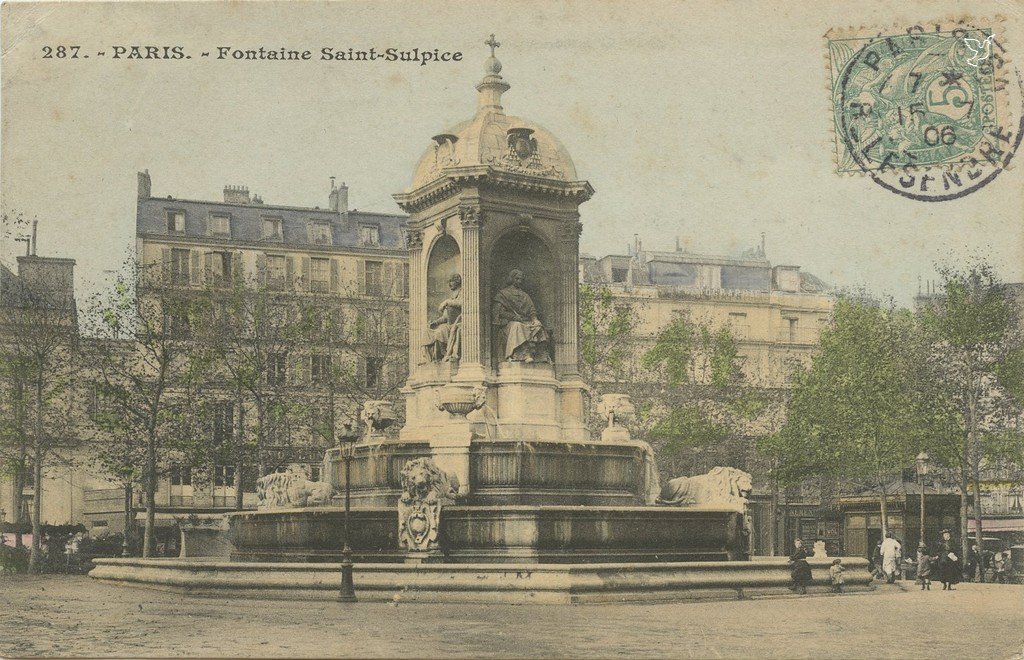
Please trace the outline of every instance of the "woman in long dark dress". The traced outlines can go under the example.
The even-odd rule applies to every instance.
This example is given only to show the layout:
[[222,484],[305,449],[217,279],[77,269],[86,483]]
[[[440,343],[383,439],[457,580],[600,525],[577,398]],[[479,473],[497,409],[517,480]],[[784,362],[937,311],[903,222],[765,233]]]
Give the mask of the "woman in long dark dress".
[[791,565],[791,575],[792,583],[791,590],[803,594],[807,594],[807,586],[812,582],[812,576],[810,566],[806,560],[810,556],[803,547],[801,539],[796,539],[794,543],[795,549],[789,558]]
[[962,575],[960,559],[954,550],[950,531],[947,529],[942,531],[942,542],[939,548],[936,570],[938,580],[942,582],[943,586],[943,590],[953,590],[953,585],[959,583],[962,579]]

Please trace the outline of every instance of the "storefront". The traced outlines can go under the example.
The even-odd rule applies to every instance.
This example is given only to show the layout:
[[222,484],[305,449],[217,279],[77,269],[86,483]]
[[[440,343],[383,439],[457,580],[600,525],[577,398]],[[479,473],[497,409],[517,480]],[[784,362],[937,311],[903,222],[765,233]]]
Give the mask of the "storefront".
[[[873,493],[860,493],[856,495],[840,498],[840,509],[842,513],[843,555],[869,557],[875,546],[883,537],[880,495]],[[920,518],[920,492],[915,484],[902,484],[897,491],[886,496],[887,512],[887,527],[910,553],[916,548],[921,539]],[[943,529],[950,529],[954,538],[958,538],[960,527],[959,521],[960,497],[956,494],[937,493],[926,487],[925,498],[925,522],[924,539],[927,544],[938,544]]]

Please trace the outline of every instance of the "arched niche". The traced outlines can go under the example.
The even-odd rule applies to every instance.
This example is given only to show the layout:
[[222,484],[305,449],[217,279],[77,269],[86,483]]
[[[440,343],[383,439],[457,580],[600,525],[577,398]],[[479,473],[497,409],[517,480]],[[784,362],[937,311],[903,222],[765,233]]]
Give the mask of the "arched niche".
[[448,235],[443,235],[432,245],[427,265],[426,287],[427,293],[427,321],[436,318],[439,305],[450,296],[449,281],[452,274],[460,273],[461,260],[460,249],[455,239]]
[[555,256],[545,241],[528,229],[515,229],[503,235],[495,242],[490,255],[489,287],[486,300],[485,322],[490,329],[490,352],[492,364],[497,365],[503,357],[499,329],[492,326],[494,295],[505,286],[509,274],[514,268],[524,273],[523,290],[529,295],[537,309],[539,319],[550,332],[556,344],[563,339],[557,335],[558,320],[556,316],[560,299],[560,270]]

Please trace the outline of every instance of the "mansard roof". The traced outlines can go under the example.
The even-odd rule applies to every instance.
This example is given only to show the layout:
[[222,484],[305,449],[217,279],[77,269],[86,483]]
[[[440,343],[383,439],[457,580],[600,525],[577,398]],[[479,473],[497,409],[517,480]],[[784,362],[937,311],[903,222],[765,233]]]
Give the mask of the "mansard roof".
[[[160,198],[150,197],[138,200],[137,219],[137,235],[149,237],[167,235],[167,212],[172,211],[183,211],[185,215],[184,233],[172,235],[226,243],[248,242],[291,247],[327,247],[313,241],[309,229],[310,221],[329,222],[332,230],[332,246],[336,248],[406,250],[404,230],[407,216],[401,215],[355,211],[340,212],[328,209],[191,200],[170,197]],[[207,230],[207,222],[211,215],[230,215],[231,237],[211,236]],[[278,218],[282,221],[283,240],[268,240],[263,238],[263,218]],[[365,246],[360,239],[360,227],[366,225],[379,227],[379,245]]]

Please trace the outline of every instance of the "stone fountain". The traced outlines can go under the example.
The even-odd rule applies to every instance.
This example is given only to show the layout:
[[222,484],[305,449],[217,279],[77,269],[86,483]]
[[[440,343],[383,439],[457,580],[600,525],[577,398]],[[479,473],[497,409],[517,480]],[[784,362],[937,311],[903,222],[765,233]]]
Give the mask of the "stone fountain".
[[[589,390],[578,372],[579,206],[595,194],[557,138],[538,124],[504,113],[501,96],[508,90],[492,40],[474,116],[433,137],[418,163],[410,189],[394,197],[409,215],[409,378],[405,387],[406,421],[398,434],[385,433],[396,417],[388,402],[367,402],[362,411],[365,434],[353,446],[328,450],[324,463],[325,485],[336,494],[330,506],[308,506],[324,487],[305,483],[301,476],[266,476],[268,497],[284,488],[284,500],[256,511],[228,514],[231,562],[184,567],[105,561],[93,577],[135,576],[134,581],[185,580],[189,588],[280,589],[317,594],[338,586],[337,566],[343,544],[343,451],[351,453],[351,546],[356,564],[356,588],[379,594],[402,589],[454,598],[565,602],[591,595],[659,594],[783,585],[789,580],[784,563],[748,562],[745,507],[750,475],[720,467],[706,475],[673,480],[661,489],[650,446],[631,438],[626,425],[634,409],[625,395],[605,395],[597,408],[609,425],[599,437],[592,437],[584,420]],[[850,560],[847,585],[856,586],[857,560]],[[287,498],[291,491],[307,496],[305,508]]]

